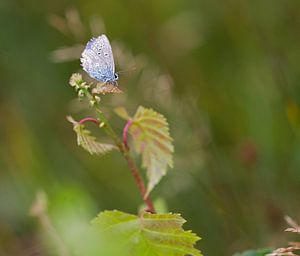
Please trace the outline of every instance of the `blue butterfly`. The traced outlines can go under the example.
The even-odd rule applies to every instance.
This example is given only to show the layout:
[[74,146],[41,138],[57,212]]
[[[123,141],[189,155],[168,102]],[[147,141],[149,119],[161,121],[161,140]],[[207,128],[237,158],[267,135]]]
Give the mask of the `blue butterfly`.
[[84,70],[93,78],[105,84],[111,84],[117,86],[118,75],[115,71],[115,67],[113,55],[110,43],[107,37],[103,34],[96,38],[92,38],[87,44],[82,54],[81,59],[81,64]]

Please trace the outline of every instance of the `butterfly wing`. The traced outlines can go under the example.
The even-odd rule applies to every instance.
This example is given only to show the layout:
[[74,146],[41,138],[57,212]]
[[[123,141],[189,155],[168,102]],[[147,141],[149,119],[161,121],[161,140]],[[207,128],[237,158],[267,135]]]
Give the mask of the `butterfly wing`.
[[83,68],[91,77],[103,82],[115,82],[115,68],[112,50],[108,39],[104,34],[96,38],[91,39],[87,44],[85,49],[82,54],[81,60],[81,64]]

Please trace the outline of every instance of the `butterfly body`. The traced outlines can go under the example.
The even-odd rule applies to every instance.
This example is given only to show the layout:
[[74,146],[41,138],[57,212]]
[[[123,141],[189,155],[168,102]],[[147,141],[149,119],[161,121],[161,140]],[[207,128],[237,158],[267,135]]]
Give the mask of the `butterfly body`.
[[115,67],[113,55],[112,51],[111,46],[108,39],[104,34],[96,38],[92,38],[87,44],[82,54],[81,59],[81,64],[84,70],[93,78],[103,83],[113,84],[113,85],[117,86],[118,75],[115,72]]

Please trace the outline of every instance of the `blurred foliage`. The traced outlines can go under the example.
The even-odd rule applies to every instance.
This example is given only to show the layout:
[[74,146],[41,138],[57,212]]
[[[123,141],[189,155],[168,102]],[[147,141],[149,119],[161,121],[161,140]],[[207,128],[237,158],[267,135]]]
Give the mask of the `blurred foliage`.
[[27,214],[38,189],[42,188],[49,196],[49,208],[62,214],[64,205],[69,205],[76,216],[87,208],[84,219],[92,219],[100,210],[115,209],[135,213],[141,200],[123,160],[116,152],[100,158],[92,156],[77,147],[71,125],[65,120],[66,113],[82,117],[90,113],[82,110],[68,84],[69,74],[80,70],[79,56],[83,46],[91,36],[105,32],[112,42],[118,70],[134,70],[120,77],[120,86],[125,93],[115,96],[106,96],[103,101],[111,120],[119,129],[125,124],[111,113],[113,108],[123,104],[132,114],[138,105],[152,107],[168,118],[175,147],[174,167],[153,194],[164,198],[170,211],[181,213],[188,221],[187,227],[192,229],[203,238],[199,243],[204,255],[229,255],[249,248],[276,247],[286,240],[281,231],[284,226],[283,216],[287,214],[299,220],[300,143],[300,86],[300,2],[295,0],[229,1],[213,0],[120,1],[58,0],[36,2],[32,0],[0,0],[0,79],[0,255],[46,255],[47,247],[39,240],[38,222]]
[[267,253],[271,253],[272,250],[270,249],[261,249],[259,250],[248,250],[242,253],[237,253],[232,256],[265,256]]

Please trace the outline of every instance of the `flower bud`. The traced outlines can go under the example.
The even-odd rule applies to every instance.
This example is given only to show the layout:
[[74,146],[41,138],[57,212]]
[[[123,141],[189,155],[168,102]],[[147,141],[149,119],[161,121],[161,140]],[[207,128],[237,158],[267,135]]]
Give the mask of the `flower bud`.
[[95,101],[98,103],[99,103],[101,99],[100,98],[100,97],[96,95],[97,96],[94,96]]
[[81,97],[85,96],[84,95],[84,91],[80,89],[78,92],[78,96]]
[[73,73],[69,81],[69,84],[73,87],[75,87],[81,84],[82,83],[83,83],[82,75],[78,73]]

